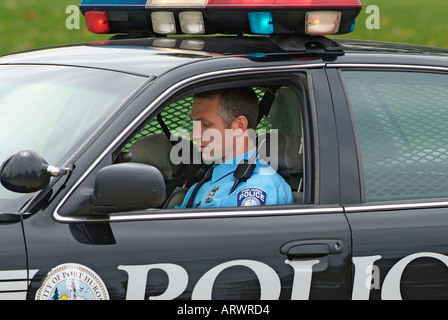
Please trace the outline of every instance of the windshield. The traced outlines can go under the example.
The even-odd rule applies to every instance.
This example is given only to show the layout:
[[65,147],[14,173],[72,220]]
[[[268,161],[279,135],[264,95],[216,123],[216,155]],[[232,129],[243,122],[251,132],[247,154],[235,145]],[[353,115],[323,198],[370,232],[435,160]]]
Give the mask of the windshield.
[[[0,165],[10,156],[20,150],[32,150],[41,155],[49,164],[59,165],[70,156],[69,151],[79,147],[107,116],[114,112],[127,96],[147,79],[146,78],[117,72],[87,68],[41,65],[9,65],[0,67]],[[12,201],[24,195],[11,192],[0,185],[0,212],[17,211],[21,201]]]

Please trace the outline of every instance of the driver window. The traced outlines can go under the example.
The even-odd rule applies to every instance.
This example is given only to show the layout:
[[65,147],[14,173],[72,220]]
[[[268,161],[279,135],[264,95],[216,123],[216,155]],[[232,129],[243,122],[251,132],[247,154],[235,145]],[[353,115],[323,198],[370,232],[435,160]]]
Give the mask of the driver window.
[[[195,124],[192,113],[192,106],[196,96],[194,92],[192,95],[184,96],[166,105],[160,113],[147,121],[136,134],[129,138],[125,145],[119,153],[116,162],[133,162],[146,164],[156,167],[162,174],[166,184],[166,201],[160,206],[167,209],[181,207],[189,190],[203,178],[212,165],[216,168],[216,164],[204,160],[199,150],[197,140],[190,138]],[[303,190],[304,171],[303,154],[305,149],[303,143],[302,116],[303,100],[301,94],[287,86],[271,87],[258,87],[251,87],[257,98],[259,107],[256,127],[253,131],[254,144],[259,157],[271,166],[284,181],[283,185],[291,195],[289,203],[304,203]],[[265,204],[270,203],[263,203],[264,198],[271,190],[266,191],[261,188],[245,188],[246,194],[245,203],[237,201],[236,205]],[[212,193],[224,188],[217,182],[213,190],[207,193],[208,199],[216,196]],[[260,198],[252,194],[253,200],[247,194],[258,189],[263,190],[266,194],[261,193]],[[279,192],[277,189],[271,192]],[[244,185],[244,181],[239,184]]]

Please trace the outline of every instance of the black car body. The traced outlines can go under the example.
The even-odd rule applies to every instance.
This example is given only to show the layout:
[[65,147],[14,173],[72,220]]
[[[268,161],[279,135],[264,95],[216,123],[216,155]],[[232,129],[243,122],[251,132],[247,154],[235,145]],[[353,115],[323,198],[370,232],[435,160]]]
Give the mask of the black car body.
[[[45,49],[0,57],[0,96],[10,95],[10,105],[48,106],[47,102],[29,102],[20,90],[12,95],[14,87],[6,85],[12,76],[18,84],[31,81],[36,98],[49,86],[39,87],[40,81],[62,85],[49,93],[54,103],[49,110],[25,109],[36,126],[29,132],[13,113],[7,121],[17,123],[18,127],[6,127],[0,137],[10,147],[2,150],[3,176],[8,172],[8,156],[19,150],[36,151],[51,165],[61,168],[42,190],[17,194],[0,187],[0,235],[3,243],[0,255],[0,299],[66,299],[78,297],[108,299],[448,299],[448,201],[447,146],[448,50],[395,44],[338,40],[338,44],[323,38],[212,37],[208,38],[167,37],[111,40],[107,42]],[[290,179],[296,201],[292,205],[203,209],[174,209],[165,203],[174,188],[192,184],[196,177],[175,181],[176,170],[161,161],[168,136],[181,126],[188,129],[189,97],[195,91],[229,86],[253,86],[267,109],[261,126],[265,129],[277,129],[280,141],[278,170]],[[147,146],[134,147],[138,142],[156,136],[165,142]],[[43,142],[36,138],[43,126],[52,129],[41,134],[47,139]],[[19,173],[2,179],[22,182]],[[148,161],[140,152],[157,156]],[[11,139],[14,134],[27,136],[23,139]],[[202,170],[197,163],[194,172]]]

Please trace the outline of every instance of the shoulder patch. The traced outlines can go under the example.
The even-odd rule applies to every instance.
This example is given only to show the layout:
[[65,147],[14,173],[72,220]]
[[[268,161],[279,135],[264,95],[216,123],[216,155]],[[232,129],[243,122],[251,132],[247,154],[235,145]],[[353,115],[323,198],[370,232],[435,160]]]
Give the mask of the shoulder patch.
[[252,206],[265,205],[266,201],[267,193],[263,190],[259,188],[255,188],[251,187],[249,188],[245,188],[241,190],[237,193],[237,206]]

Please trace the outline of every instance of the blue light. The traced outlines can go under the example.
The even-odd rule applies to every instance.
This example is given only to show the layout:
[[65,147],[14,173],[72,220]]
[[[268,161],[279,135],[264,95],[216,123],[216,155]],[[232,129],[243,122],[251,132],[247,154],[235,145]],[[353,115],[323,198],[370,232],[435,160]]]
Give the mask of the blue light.
[[269,35],[274,33],[273,14],[270,12],[252,12],[248,14],[250,27],[252,33],[257,34]]
[[355,25],[355,20],[356,22],[355,18],[352,22],[350,29],[349,33],[350,32],[353,32]]

